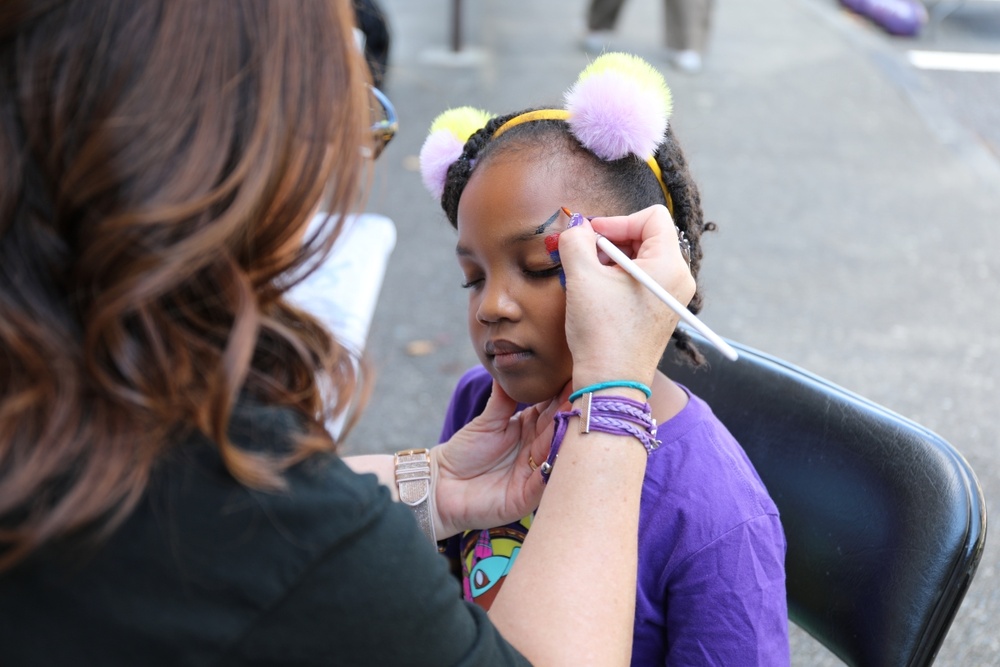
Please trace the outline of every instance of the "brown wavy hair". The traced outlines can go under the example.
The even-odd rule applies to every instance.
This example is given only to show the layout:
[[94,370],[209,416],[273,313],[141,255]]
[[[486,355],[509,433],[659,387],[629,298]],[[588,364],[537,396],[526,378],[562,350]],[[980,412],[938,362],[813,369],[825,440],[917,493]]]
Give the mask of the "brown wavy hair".
[[[283,294],[329,252],[344,215],[356,207],[365,172],[361,148],[367,140],[367,76],[353,41],[350,8],[346,1],[6,0],[0,6],[0,420],[0,571],[55,538],[78,534],[105,534],[125,518],[142,496],[154,464],[184,435],[200,431],[216,443],[229,472],[240,482],[261,489],[282,489],[284,467],[336,444],[323,427],[324,419],[345,409],[359,381],[349,354],[312,318],[283,301]],[[296,410],[307,427],[288,455],[254,453],[237,447],[226,435],[235,401],[245,399]],[[302,236],[321,199],[332,214],[319,231]],[[325,409],[317,379],[325,373],[334,380]]]

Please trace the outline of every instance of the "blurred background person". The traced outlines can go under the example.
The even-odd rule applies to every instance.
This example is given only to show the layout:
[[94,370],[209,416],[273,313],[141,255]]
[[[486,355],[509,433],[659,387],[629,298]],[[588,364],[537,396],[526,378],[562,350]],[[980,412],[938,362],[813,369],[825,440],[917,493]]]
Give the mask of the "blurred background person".
[[361,45],[372,77],[373,85],[377,88],[383,87],[388,61],[391,41],[389,28],[385,13],[380,5],[374,0],[352,0],[358,30],[361,32],[363,41]]
[[[664,0],[665,38],[670,62],[676,68],[689,74],[701,71],[710,33],[710,27],[714,0]],[[616,25],[625,0],[590,0],[587,13],[587,33],[584,39],[584,49],[590,52],[599,52],[606,49]]]

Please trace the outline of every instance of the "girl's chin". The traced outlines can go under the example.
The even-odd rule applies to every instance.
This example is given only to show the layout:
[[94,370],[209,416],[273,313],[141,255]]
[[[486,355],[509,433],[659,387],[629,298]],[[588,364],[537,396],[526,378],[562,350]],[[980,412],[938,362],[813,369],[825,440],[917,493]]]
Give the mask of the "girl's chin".
[[538,386],[534,387],[527,387],[520,383],[500,383],[506,393],[519,404],[531,405],[546,401],[558,395],[561,390],[563,385],[556,387],[550,386],[542,387]]

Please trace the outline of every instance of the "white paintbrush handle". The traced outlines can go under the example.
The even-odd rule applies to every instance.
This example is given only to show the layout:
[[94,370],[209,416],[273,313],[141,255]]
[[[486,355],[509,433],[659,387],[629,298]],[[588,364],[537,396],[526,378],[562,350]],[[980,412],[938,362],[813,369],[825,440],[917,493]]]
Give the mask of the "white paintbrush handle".
[[614,261],[636,280],[646,287],[676,313],[680,316],[682,321],[700,333],[724,355],[734,361],[738,359],[738,352],[692,313],[672,295],[655,282],[650,276],[606,237],[597,234],[597,245]]

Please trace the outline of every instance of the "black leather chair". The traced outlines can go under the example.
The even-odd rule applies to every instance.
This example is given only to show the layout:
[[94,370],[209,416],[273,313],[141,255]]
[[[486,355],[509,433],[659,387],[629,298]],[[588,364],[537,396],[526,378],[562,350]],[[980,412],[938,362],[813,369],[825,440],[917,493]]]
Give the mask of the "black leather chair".
[[802,369],[732,341],[741,358],[732,363],[703,341],[698,345],[710,364],[697,370],[678,361],[671,348],[660,367],[667,375],[705,399],[746,450],[779,508],[788,543],[786,563],[789,618],[848,664],[860,666],[931,665],[970,584],[982,554],[986,531],[986,510],[981,488],[968,463],[948,442],[919,425]]

